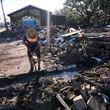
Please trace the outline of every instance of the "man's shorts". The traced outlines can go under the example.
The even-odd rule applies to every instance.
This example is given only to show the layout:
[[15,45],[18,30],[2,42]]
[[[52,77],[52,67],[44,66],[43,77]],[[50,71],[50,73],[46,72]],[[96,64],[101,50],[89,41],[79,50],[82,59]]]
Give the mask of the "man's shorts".
[[27,49],[28,57],[31,58],[35,52],[35,54],[36,54],[39,59],[40,57],[40,50],[39,46],[36,50],[32,49],[27,48],[29,49]]

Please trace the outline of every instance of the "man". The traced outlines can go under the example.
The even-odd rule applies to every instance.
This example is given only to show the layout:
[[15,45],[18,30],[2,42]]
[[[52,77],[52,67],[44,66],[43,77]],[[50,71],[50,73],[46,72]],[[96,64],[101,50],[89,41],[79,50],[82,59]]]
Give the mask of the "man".
[[27,53],[30,65],[31,69],[30,67],[30,72],[34,70],[34,64],[35,66],[34,62],[35,63],[33,59],[33,54],[35,53],[38,59],[38,72],[40,69],[40,47],[38,43],[38,36],[39,36],[37,31],[33,28],[28,28],[27,30],[26,28],[25,34],[23,40],[23,41],[27,48]]

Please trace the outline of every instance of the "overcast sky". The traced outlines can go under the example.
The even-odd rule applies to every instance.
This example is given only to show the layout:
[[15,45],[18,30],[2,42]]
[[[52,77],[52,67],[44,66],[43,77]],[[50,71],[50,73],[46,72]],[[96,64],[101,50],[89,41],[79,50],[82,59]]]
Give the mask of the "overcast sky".
[[[24,7],[28,5],[32,5],[37,7],[40,8],[53,12],[57,9],[57,10],[62,8],[63,6],[63,4],[65,0],[3,0],[3,4],[5,13],[6,13],[6,16],[8,19],[7,14],[12,13],[12,12]],[[1,3],[0,5],[0,18],[1,20],[0,21],[3,21],[2,11],[1,8]]]

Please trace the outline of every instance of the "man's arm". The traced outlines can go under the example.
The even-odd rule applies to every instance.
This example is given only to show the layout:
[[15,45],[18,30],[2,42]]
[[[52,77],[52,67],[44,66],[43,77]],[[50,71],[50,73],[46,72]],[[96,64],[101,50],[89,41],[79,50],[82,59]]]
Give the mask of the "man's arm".
[[27,46],[28,43],[26,38],[24,34],[23,36],[23,43]]

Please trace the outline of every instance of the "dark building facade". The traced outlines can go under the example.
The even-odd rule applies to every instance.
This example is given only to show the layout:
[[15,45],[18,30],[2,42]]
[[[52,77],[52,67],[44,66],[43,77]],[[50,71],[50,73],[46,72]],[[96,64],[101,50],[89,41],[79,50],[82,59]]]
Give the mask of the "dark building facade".
[[53,25],[64,25],[65,24],[65,20],[66,20],[65,16],[53,15],[52,14],[51,18]]

